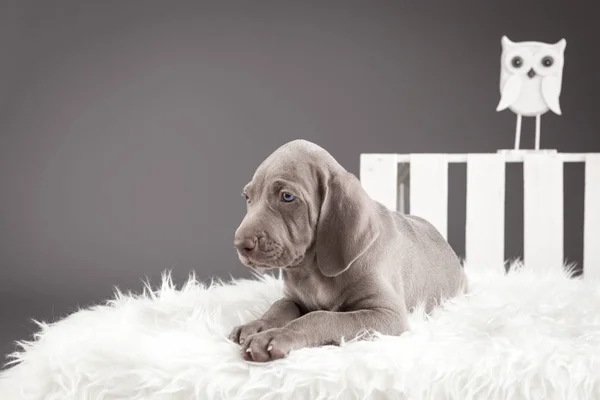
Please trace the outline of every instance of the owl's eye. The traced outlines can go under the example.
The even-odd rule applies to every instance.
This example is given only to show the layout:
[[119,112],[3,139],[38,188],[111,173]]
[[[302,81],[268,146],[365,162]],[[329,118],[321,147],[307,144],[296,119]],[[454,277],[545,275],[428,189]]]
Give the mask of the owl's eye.
[[554,64],[554,60],[553,57],[549,56],[545,56],[542,60],[541,62],[543,66],[548,67],[552,66]]
[[281,195],[281,199],[285,202],[290,202],[294,200],[295,198],[295,196],[287,192],[282,192]]
[[250,202],[248,201],[250,200],[248,195],[246,193],[242,193],[242,196],[245,198],[246,202]]
[[523,59],[519,56],[515,56],[511,61],[511,65],[516,68],[520,68],[523,64]]

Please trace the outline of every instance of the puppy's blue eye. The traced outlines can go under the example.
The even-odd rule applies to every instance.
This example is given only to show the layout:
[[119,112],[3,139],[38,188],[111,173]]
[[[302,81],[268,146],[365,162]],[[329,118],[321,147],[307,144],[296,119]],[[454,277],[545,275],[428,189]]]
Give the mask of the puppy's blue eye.
[[281,195],[281,199],[285,202],[290,202],[294,200],[295,198],[295,196],[289,193],[285,192],[284,191]]

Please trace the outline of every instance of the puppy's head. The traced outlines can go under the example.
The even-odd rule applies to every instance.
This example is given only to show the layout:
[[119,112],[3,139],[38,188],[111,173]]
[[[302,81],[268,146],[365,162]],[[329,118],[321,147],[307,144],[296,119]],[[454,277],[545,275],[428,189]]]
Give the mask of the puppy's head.
[[257,169],[251,181],[244,187],[243,194],[247,203],[247,212],[235,234],[234,245],[243,264],[259,270],[275,268],[291,268],[301,265],[307,256],[316,256],[319,268],[325,276],[334,276],[344,271],[369,248],[379,234],[378,220],[373,201],[366,194],[357,178],[342,168],[329,153],[315,144],[302,140],[295,140],[284,145],[271,154]]

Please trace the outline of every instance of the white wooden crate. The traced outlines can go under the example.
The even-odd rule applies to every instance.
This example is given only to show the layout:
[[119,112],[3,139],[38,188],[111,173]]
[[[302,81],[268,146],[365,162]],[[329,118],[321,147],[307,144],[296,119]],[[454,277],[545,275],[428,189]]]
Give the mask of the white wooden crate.
[[505,173],[506,163],[517,162],[523,163],[524,205],[524,264],[529,268],[549,269],[563,267],[565,263],[563,249],[564,222],[563,203],[563,163],[568,162],[585,163],[584,224],[584,248],[583,267],[585,279],[600,279],[600,153],[559,153],[553,150],[543,151],[500,151],[496,153],[458,154],[361,154],[360,165],[360,180],[367,193],[373,198],[391,209],[406,213],[404,202],[404,192],[410,186],[410,213],[428,219],[447,239],[448,231],[448,163],[466,163],[467,169],[466,218],[465,231],[466,261],[471,265],[504,268]]

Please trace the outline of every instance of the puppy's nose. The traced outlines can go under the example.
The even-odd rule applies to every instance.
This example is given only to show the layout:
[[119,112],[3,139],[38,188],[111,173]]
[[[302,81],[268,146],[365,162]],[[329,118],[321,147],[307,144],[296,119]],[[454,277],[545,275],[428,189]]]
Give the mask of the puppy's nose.
[[249,254],[255,249],[257,241],[256,237],[244,237],[240,238],[236,238],[234,241],[234,245],[238,251],[239,251],[243,254],[247,255]]
[[532,67],[527,73],[527,74],[529,78],[533,78],[536,74],[536,73],[533,69]]

